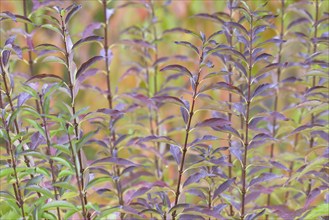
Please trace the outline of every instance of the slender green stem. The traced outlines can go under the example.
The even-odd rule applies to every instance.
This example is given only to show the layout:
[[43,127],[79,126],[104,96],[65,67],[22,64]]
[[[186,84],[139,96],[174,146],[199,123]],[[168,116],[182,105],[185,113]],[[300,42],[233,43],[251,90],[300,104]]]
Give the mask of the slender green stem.
[[[52,184],[55,184],[56,182],[56,176],[55,171],[54,162],[51,158],[51,144],[50,140],[48,127],[47,125],[47,121],[45,115],[45,110],[44,105],[42,100],[42,96],[40,93],[39,98],[39,100],[40,104],[43,124],[44,130],[46,137],[47,148],[46,153],[48,157],[49,155],[49,163],[51,171]],[[57,187],[53,186],[54,196],[55,196],[55,200],[59,200],[58,190]],[[56,208],[57,212],[57,215],[59,220],[61,220],[61,216],[59,207]]]
[[[14,171],[15,183],[12,184],[14,191],[16,202],[20,209],[22,214],[22,217],[25,218],[25,213],[23,205],[25,205],[24,204],[20,190],[19,181],[17,174],[16,165],[16,161],[14,155],[15,155],[12,146],[10,135],[9,127],[6,122],[6,120],[2,117],[1,116],[3,125],[5,128],[6,134],[8,138],[7,142],[7,146],[6,148],[7,154],[11,156],[11,157],[12,158],[7,160],[9,167],[12,167]],[[4,109],[1,91],[0,94],[0,108],[3,109]]]
[[67,134],[69,142],[69,147],[72,155],[73,165],[75,170],[76,178],[78,186],[79,196],[82,208],[82,215],[84,219],[85,220],[89,219],[86,209],[85,204],[85,200],[84,200],[82,184],[80,180],[81,178],[78,176],[80,175],[78,169],[78,165],[76,159],[76,153],[74,149],[70,135],[68,129],[68,124],[67,126]]

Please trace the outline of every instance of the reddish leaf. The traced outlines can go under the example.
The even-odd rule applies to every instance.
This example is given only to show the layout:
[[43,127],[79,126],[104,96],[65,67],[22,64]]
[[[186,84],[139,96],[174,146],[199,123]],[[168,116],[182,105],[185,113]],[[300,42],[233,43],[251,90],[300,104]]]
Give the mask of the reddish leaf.
[[171,65],[169,65],[164,67],[161,69],[159,70],[162,71],[168,71],[166,70],[178,71],[187,75],[192,78],[193,76],[193,74],[185,67],[181,65],[175,64]]
[[76,74],[77,79],[89,66],[90,66],[94,63],[98,61],[103,59],[103,57],[101,56],[95,56],[91,58],[87,61],[81,65]]

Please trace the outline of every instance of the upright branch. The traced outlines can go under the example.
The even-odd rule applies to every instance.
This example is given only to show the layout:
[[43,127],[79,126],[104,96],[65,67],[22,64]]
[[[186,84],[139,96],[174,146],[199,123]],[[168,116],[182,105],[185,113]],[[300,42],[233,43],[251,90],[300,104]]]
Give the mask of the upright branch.
[[[103,7],[104,19],[104,45],[105,63],[106,73],[107,91],[107,95],[108,105],[109,109],[113,109],[113,97],[111,89],[111,85],[110,64],[110,60],[108,36],[108,19],[107,2],[108,1],[104,0],[102,2]],[[109,124],[109,130],[112,137],[110,139],[110,146],[111,156],[113,157],[117,157],[117,152],[116,145],[114,144],[116,141],[116,134],[114,129],[112,125],[113,125],[113,120],[111,117]],[[123,196],[121,188],[121,184],[119,178],[114,179],[116,187],[117,193],[117,194],[119,201],[119,205],[123,206],[124,204]],[[120,171],[118,166],[117,165],[113,165],[113,173],[119,177],[120,175]],[[121,213],[121,219],[123,219],[124,215],[125,214]]]
[[[315,0],[315,18],[313,26],[314,27],[313,44],[313,54],[317,53],[317,37],[318,33],[319,9],[319,0]],[[311,191],[312,185],[312,181],[310,178],[306,194],[307,194],[308,196]],[[314,147],[314,138],[312,134],[309,145],[310,149]],[[312,79],[312,87],[313,89],[316,85],[316,76],[313,76]],[[312,113],[311,118],[311,124],[312,126],[315,122],[315,115],[316,114]]]
[[[54,162],[51,158],[52,157],[51,152],[51,144],[49,135],[49,131],[46,118],[45,115],[45,111],[44,104],[42,98],[43,98],[41,94],[39,94],[39,100],[41,109],[40,110],[41,116],[43,123],[44,131],[46,138],[46,142],[47,146],[46,153],[49,158],[49,163],[51,171],[52,184],[54,185],[56,182],[56,175],[55,171]],[[55,196],[55,200],[59,200],[59,195],[57,187],[53,186],[54,196]],[[61,220],[61,215],[59,207],[56,208],[58,219]]]
[[[191,123],[193,118],[195,105],[198,92],[198,89],[200,77],[202,69],[201,65],[203,62],[204,56],[203,58],[204,48],[202,45],[202,50],[200,50],[199,57],[199,69],[196,77],[194,83],[193,89],[192,104],[189,111],[189,115],[186,129],[185,134],[184,142],[182,151],[182,155],[180,164],[178,180],[175,196],[175,201],[174,205],[177,205],[181,192],[181,184],[184,168],[185,161],[187,150],[188,143],[190,130],[191,130]],[[176,212],[175,210],[172,214],[172,219],[175,220],[176,218]]]
[[[9,125],[6,121],[4,117],[5,116],[1,114],[2,123],[5,129],[6,134],[7,138],[7,144],[6,151],[7,149],[7,154],[9,154],[11,159],[7,159],[9,167],[13,169],[14,173],[15,183],[12,184],[14,191],[16,202],[21,211],[21,212],[23,219],[25,219],[24,202],[20,189],[20,185],[18,176],[17,171],[17,163],[15,155],[15,149],[14,151],[15,146],[12,143],[12,141],[10,137],[10,132]],[[1,90],[0,92],[0,109],[4,109]],[[2,58],[0,55],[0,60],[2,60]]]
[[246,113],[244,143],[244,150],[242,164],[242,173],[241,178],[242,182],[241,195],[241,211],[240,216],[241,220],[243,220],[245,216],[245,209],[246,187],[246,177],[248,149],[249,138],[249,124],[250,114],[251,92],[251,87],[253,60],[252,62],[253,41],[253,16],[251,13],[250,17],[249,46],[248,50],[249,50],[248,72],[247,99]]
[[69,132],[69,125],[66,126],[67,132],[67,134],[69,142],[69,147],[71,152],[73,163],[73,164],[75,171],[76,178],[78,186],[79,196],[82,208],[82,215],[84,220],[90,219],[88,216],[87,210],[86,210],[84,197],[83,192],[83,188],[79,175],[80,175],[78,169],[78,165],[76,159],[76,155],[77,157],[76,151],[72,143],[72,141]]
[[[233,0],[229,0],[229,8],[230,22],[234,21],[233,20]],[[232,49],[233,46],[233,31],[232,27],[229,27],[229,44]],[[229,84],[232,84],[232,80],[231,73],[233,68],[231,63],[230,62],[228,67],[229,77]],[[231,105],[233,100],[232,98],[232,94],[230,91],[228,94],[229,108],[229,110],[232,110],[232,106]],[[232,176],[232,166],[228,166],[228,176],[231,180]],[[229,215],[232,216],[234,215],[233,207],[231,203],[229,206]],[[232,163],[232,155],[229,149],[228,154],[228,161],[231,165]],[[233,146],[231,142],[232,136],[230,133],[228,139],[229,143],[229,147]],[[232,115],[230,112],[228,115],[228,119],[231,123],[232,119]]]
[[[29,66],[30,74],[33,74],[34,70],[33,63],[32,54],[32,52],[29,48],[28,50],[28,62]],[[23,0],[23,6],[24,16],[27,17],[27,1],[25,0]],[[29,34],[28,25],[26,22],[24,25],[26,34]]]
[[[15,108],[13,102],[13,100],[11,94],[11,89],[7,81],[7,76],[8,74],[5,69],[5,65],[3,62],[2,56],[0,57],[1,59],[0,63],[1,73],[5,89],[4,91],[7,97],[10,107],[12,113],[15,112]],[[17,119],[15,117],[14,120],[14,127],[16,132],[16,136],[20,134],[20,131]],[[24,161],[27,167],[31,167],[30,160],[25,154],[24,156]],[[35,178],[33,174],[30,174],[31,179]],[[40,199],[41,195],[38,191],[37,193],[37,194]],[[26,146],[24,143],[23,146],[24,151]],[[20,139],[17,140],[21,143],[22,143],[22,140]],[[9,127],[8,128],[9,130]]]
[[[281,63],[282,59],[283,38],[284,34],[284,24],[285,4],[285,0],[281,0],[281,21],[280,36],[280,40],[278,54],[278,62],[279,64]],[[276,94],[274,100],[274,104],[273,111],[276,112],[278,111],[279,88],[276,92]],[[277,120],[275,116],[273,119],[272,130],[272,134],[273,138],[275,138],[277,131]],[[282,68],[281,70],[281,65],[279,65],[279,66],[277,69],[277,83],[280,83],[281,78],[281,74]],[[270,160],[272,160],[274,156],[274,143],[272,143],[270,149]],[[271,198],[271,194],[268,194],[267,199],[267,206],[270,206]],[[272,166],[269,171],[271,174],[273,171]],[[265,217],[268,218],[268,216]]]
[[[77,140],[79,140],[79,133],[78,124],[76,116],[76,112],[75,103],[74,98],[75,100],[74,93],[74,86],[73,81],[74,77],[72,77],[75,73],[71,72],[71,67],[70,56],[72,56],[71,52],[68,51],[70,50],[68,47],[67,37],[68,35],[65,23],[63,17],[62,13],[60,13],[61,25],[61,30],[63,38],[64,49],[65,57],[65,61],[67,66],[68,74],[68,85],[70,93],[71,101],[71,107],[72,113],[74,117],[73,119],[73,123],[75,134],[76,141]],[[78,155],[78,160],[80,171],[80,176],[79,174],[82,190],[83,190],[85,186],[84,183],[84,177],[83,179],[84,173],[84,168],[82,162],[82,151],[79,149],[77,153]],[[83,193],[84,197],[84,201],[85,205],[88,203],[86,194],[85,192]]]

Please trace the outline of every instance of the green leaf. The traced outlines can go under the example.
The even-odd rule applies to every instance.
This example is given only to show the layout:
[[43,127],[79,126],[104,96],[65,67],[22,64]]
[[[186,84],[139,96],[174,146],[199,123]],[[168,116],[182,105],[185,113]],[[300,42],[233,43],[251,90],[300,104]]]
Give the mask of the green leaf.
[[48,203],[43,206],[42,205],[42,210],[47,210],[56,209],[57,207],[65,209],[69,209],[76,210],[77,212],[78,208],[75,205],[69,202],[65,201],[52,201]]
[[327,216],[328,214],[328,204],[321,204],[317,206],[318,207],[312,208],[312,210],[302,219],[317,219],[322,216]]

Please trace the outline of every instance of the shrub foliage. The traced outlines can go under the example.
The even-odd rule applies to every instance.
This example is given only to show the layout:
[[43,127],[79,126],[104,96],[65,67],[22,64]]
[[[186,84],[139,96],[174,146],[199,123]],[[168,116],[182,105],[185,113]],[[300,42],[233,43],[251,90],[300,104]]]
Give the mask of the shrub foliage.
[[329,154],[328,113],[328,65],[329,25],[328,1],[292,1],[288,0],[250,1],[237,0],[217,1],[157,1],[153,0],[119,1],[104,0],[84,1],[66,1],[34,0],[8,1],[1,1],[0,22],[1,26],[0,135],[0,185],[0,216],[4,219],[243,219],[313,219],[328,218],[329,192],[328,160]]

